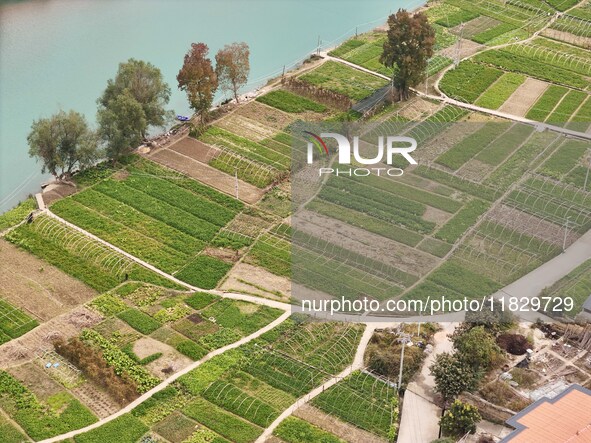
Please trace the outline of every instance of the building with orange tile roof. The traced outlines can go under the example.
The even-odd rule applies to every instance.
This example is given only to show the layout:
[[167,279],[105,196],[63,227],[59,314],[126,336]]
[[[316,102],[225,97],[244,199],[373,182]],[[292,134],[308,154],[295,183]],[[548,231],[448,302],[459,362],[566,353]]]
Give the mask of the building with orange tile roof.
[[516,429],[504,439],[500,443],[591,443],[591,391],[579,385],[574,384],[553,399],[543,398],[527,407],[510,419],[505,422]]

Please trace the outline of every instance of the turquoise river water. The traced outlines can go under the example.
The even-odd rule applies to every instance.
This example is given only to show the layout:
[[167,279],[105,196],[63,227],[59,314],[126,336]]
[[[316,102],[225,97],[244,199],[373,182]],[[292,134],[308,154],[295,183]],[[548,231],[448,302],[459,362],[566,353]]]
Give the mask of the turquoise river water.
[[324,47],[333,46],[358,31],[366,31],[384,22],[388,14],[402,7],[412,10],[422,2],[414,0],[58,0],[31,0],[27,1],[0,1],[0,214],[31,193],[37,192],[41,183],[50,178],[41,174],[39,164],[29,157],[26,137],[33,120],[50,115],[60,109],[74,109],[85,114],[90,124],[95,125],[96,100],[117,69],[118,63],[132,57],[149,61],[159,67],[172,90],[170,108],[181,114],[189,112],[184,94],[176,89],[175,78],[185,53],[192,42],[204,42],[209,45],[211,58],[225,44],[237,41],[247,41],[251,50],[251,75],[246,89],[253,89],[270,77],[280,74],[284,65],[291,66],[314,51],[320,38]]

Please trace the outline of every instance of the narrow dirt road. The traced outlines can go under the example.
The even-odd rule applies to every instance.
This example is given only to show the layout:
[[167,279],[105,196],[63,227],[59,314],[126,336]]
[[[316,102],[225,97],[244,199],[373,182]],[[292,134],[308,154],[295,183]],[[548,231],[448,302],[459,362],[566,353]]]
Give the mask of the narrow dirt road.
[[290,312],[286,312],[274,321],[249,336],[245,337],[234,343],[223,347],[211,352],[199,360],[193,363],[164,381],[116,413],[100,420],[92,425],[41,441],[40,443],[52,443],[71,438],[78,435],[99,427],[127,413],[156,393],[163,390],[179,378],[214,357],[249,342],[282,323],[290,316]]
[[331,378],[323,384],[296,400],[292,405],[282,412],[280,416],[268,427],[264,431],[254,443],[264,443],[272,434],[279,424],[293,413],[297,409],[325,391],[327,389],[334,385],[356,370],[364,367],[364,354],[368,344],[372,336],[376,326],[375,324],[367,324],[356,352],[352,365],[347,368],[337,375]]

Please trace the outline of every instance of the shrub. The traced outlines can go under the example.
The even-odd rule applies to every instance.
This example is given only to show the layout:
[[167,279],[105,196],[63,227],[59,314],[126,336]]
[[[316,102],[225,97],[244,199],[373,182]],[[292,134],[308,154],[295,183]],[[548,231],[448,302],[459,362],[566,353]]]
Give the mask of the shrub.
[[435,361],[429,368],[435,380],[435,390],[442,395],[443,399],[447,401],[456,397],[465,391],[472,391],[476,388],[479,377],[470,366],[455,355],[447,353],[442,353],[437,355]]
[[482,418],[478,412],[478,408],[472,405],[456,400],[440,420],[440,425],[443,431],[447,434],[459,437],[468,432],[472,434],[475,433],[477,424]]
[[462,360],[472,367],[476,372],[489,369],[493,364],[497,362],[500,355],[500,350],[495,341],[494,337],[485,330],[483,326],[477,326],[467,331],[457,330],[451,337],[454,347]]
[[258,101],[268,105],[290,113],[301,113],[307,111],[311,111],[319,113],[325,112],[327,108],[323,105],[306,98],[284,90],[275,90],[255,99]]

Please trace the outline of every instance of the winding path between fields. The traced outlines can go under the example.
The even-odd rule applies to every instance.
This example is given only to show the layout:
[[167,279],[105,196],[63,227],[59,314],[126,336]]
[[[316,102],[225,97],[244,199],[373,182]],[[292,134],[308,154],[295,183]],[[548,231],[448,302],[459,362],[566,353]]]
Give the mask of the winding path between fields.
[[345,378],[354,371],[364,367],[364,357],[365,351],[374,331],[378,325],[371,323],[367,323],[354,357],[353,363],[340,373],[331,378],[321,385],[299,398],[290,406],[281,413],[264,431],[254,443],[263,443],[269,438],[280,423],[288,417],[296,410],[303,405],[309,402],[329,388]]
[[133,409],[156,393],[163,390],[180,377],[186,374],[216,356],[247,343],[282,323],[290,316],[290,312],[284,312],[280,317],[254,333],[241,339],[236,342],[213,351],[202,358],[176,373],[129,404],[119,411],[92,424],[83,428],[79,429],[38,442],[41,443],[51,443],[74,437],[75,436],[95,429],[129,412]]
[[[510,120],[534,126],[540,131],[547,129],[567,135],[591,140],[591,134],[575,131],[558,126],[553,125],[532,120],[511,114],[463,102],[449,97],[440,92],[441,95],[437,95],[427,94],[418,90],[411,88],[418,96],[463,108],[473,111],[479,112]],[[332,61],[347,65],[353,68],[381,78],[386,80],[391,81],[390,77],[345,60],[324,53],[323,56]],[[375,97],[375,105],[380,101],[382,97]]]

